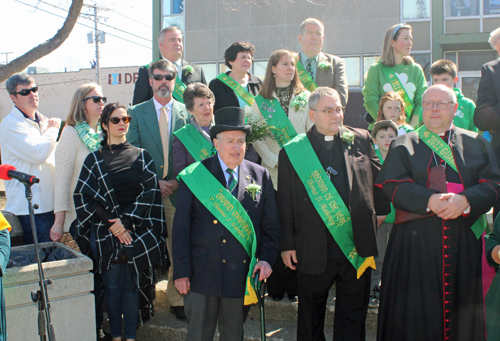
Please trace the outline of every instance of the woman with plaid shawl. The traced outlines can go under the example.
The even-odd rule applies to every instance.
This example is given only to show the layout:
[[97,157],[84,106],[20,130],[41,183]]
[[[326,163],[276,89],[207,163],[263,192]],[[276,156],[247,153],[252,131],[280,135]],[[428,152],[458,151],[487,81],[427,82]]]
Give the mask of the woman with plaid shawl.
[[[163,214],[162,200],[153,160],[147,151],[130,145],[125,138],[131,118],[124,106],[115,103],[107,105],[103,110],[101,120],[104,137],[101,148],[86,158],[74,194],[78,223],[72,234],[83,252],[95,259],[97,271],[102,274],[105,290],[105,300],[113,341],[121,341],[122,331],[122,314],[125,326],[125,336],[127,340],[134,340],[136,335],[140,296],[147,298],[148,294],[141,291],[140,279],[149,276],[149,284],[153,284],[152,268],[167,260],[166,243],[166,226]],[[146,308],[152,309],[152,302],[148,302]]]

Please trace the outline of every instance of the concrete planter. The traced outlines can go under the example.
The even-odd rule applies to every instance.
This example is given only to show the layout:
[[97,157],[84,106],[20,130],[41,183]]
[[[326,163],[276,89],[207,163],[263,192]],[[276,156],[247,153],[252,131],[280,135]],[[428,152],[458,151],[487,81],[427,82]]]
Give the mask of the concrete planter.
[[[60,243],[49,242],[39,244],[43,248],[54,246],[68,250],[77,256],[76,258],[50,262],[42,263],[45,279],[52,279],[52,284],[47,286],[47,290],[51,307],[50,312],[57,340],[96,340],[94,297],[92,293],[93,287],[92,259],[76,252]],[[8,334],[9,340],[39,340],[37,323],[38,309],[38,304],[31,301],[31,292],[39,289],[37,263],[30,265],[6,269],[3,277],[5,296]],[[12,247],[12,250],[33,249],[33,245]]]

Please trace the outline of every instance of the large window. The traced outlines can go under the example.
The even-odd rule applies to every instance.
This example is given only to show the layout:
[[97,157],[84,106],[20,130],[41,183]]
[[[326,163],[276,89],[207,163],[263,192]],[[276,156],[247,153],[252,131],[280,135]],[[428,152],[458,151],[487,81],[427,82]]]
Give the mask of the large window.
[[184,0],[162,0],[162,28],[172,26],[176,26],[180,28],[182,32],[185,32],[184,7]]
[[444,0],[445,12],[445,16],[449,18],[450,17],[458,17],[469,16],[475,17],[479,16],[500,15],[500,0]]
[[403,20],[430,19],[430,0],[401,0],[402,4],[402,16]]
[[362,59],[358,56],[356,57],[343,57],[343,58],[345,62],[345,71],[347,75],[348,82],[348,86],[351,87],[360,87],[361,85],[361,81],[360,77],[361,73],[360,70],[360,59]]

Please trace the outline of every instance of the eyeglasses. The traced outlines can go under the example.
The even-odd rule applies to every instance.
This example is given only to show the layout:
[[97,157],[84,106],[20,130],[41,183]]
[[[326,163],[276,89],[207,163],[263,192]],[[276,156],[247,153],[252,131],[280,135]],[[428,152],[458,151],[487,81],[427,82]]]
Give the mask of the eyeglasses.
[[343,113],[345,109],[344,107],[338,107],[335,109],[324,109],[320,110],[312,109],[310,110],[321,112],[326,115],[326,116],[331,117],[335,114],[339,115],[343,114]]
[[36,93],[38,90],[38,86],[35,86],[35,87],[28,89],[24,89],[20,91],[15,93],[16,96],[18,94],[22,96],[26,96],[29,95],[31,92]]
[[113,117],[109,118],[109,122],[116,125],[120,123],[120,121],[121,121],[126,124],[130,123],[132,119],[132,117],[130,116],[126,116],[124,117]]
[[455,103],[452,101],[442,101],[438,102],[426,101],[421,103],[424,109],[428,110],[432,110],[434,107],[435,106],[440,110],[445,109],[447,108],[449,103]]
[[400,29],[404,26],[407,26],[407,23],[404,22],[399,24],[394,28],[392,35],[392,38],[393,40],[396,34],[399,30]]
[[106,97],[96,96],[89,96],[91,97],[87,97],[83,99],[84,102],[90,99],[92,99],[94,103],[99,103],[102,99],[103,103],[105,103],[107,102],[107,98]]
[[166,74],[164,75],[160,74],[156,74],[150,77],[153,79],[157,81],[161,81],[163,78],[168,81],[175,79],[176,75],[172,73],[173,74]]

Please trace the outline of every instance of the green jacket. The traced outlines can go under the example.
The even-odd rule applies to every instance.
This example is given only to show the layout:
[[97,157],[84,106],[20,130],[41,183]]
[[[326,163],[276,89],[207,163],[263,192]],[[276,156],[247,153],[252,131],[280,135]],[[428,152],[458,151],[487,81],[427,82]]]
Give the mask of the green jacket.
[[[393,70],[400,80],[414,106],[414,110],[412,114],[416,114],[421,117],[422,108],[421,104],[422,96],[427,87],[426,79],[420,64],[413,63],[408,65],[400,64],[393,67]],[[370,66],[366,78],[362,92],[363,93],[364,107],[374,119],[376,122],[380,99],[387,92],[394,91],[383,72],[378,62]],[[407,114],[407,122],[410,122],[411,117]],[[368,129],[373,129],[373,124],[369,125]]]
[[454,87],[454,91],[456,95],[458,104],[458,108],[455,116],[453,122],[455,126],[475,132],[479,132],[473,121],[474,112],[476,107],[473,101],[468,98],[464,97],[460,89]]
[[[149,152],[154,161],[158,177],[158,179],[163,179],[164,154],[159,127],[158,118],[153,99],[147,101],[129,108],[128,111],[129,115],[133,117],[127,135],[127,141],[134,146],[145,149]],[[172,112],[172,119],[170,133],[168,157],[168,173],[165,180],[170,180],[174,178],[173,173],[173,155],[172,151],[173,143],[173,133],[184,126],[189,122],[189,114],[184,104],[180,103],[173,99]],[[173,205],[176,206],[176,191],[169,196]]]

